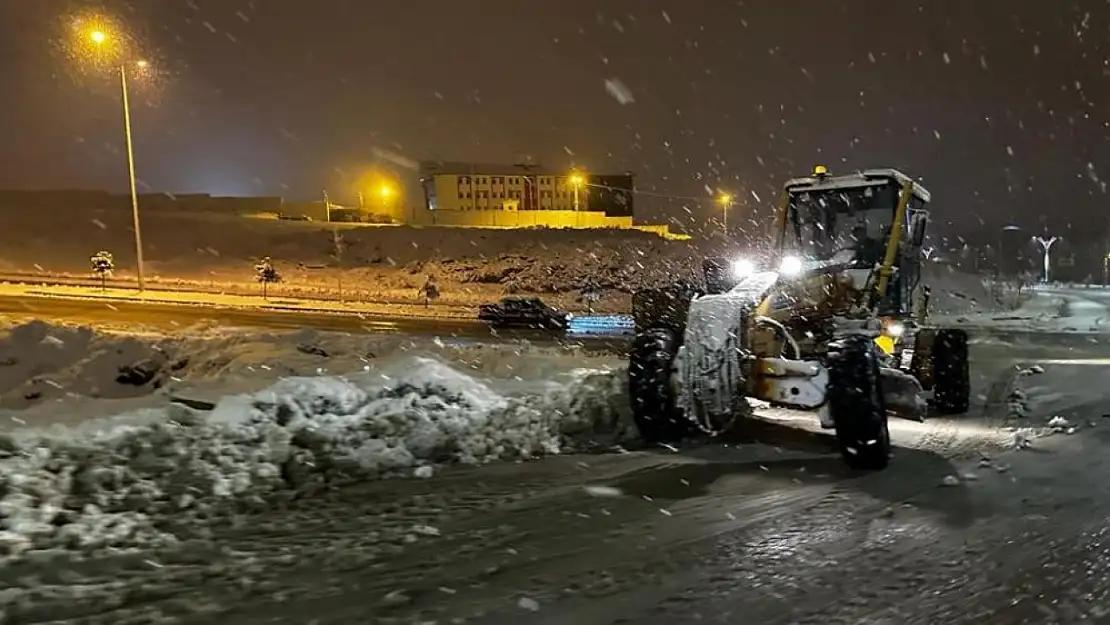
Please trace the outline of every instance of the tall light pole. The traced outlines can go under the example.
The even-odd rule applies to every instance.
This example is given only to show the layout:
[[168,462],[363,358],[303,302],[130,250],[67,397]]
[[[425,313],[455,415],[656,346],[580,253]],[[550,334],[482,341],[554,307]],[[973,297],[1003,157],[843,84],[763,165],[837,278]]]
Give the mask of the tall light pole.
[[[1019,232],[1022,228],[1011,224],[1000,228],[998,240],[998,247],[996,251],[996,279],[1004,274],[1004,269],[1003,265],[1005,256],[1005,238],[1007,233]],[[1016,268],[1016,260],[1015,265]]]
[[580,199],[580,190],[586,183],[585,177],[581,174],[574,171],[569,177],[568,180],[572,187],[573,195],[573,209],[577,211],[581,210]]
[[728,220],[730,209],[734,201],[734,199],[732,195],[723,192],[718,198],[718,203],[720,203],[722,207],[722,228],[724,236],[727,238],[729,230],[728,229]]
[[[138,198],[135,171],[131,118],[127,77],[128,63],[120,63],[118,67],[121,88],[128,167],[128,172],[136,254],[138,290],[142,293],[145,289],[144,263]],[[93,30],[88,35],[91,42],[99,49],[111,42],[105,30]],[[136,66],[141,69],[146,68],[148,64],[144,61],[137,61]]]
[[1057,237],[1045,238],[1038,236],[1036,236],[1031,238],[1041,246],[1043,252],[1043,282],[1048,283],[1050,279],[1050,252],[1053,244],[1057,242],[1059,238]]
[[393,193],[393,189],[387,184],[383,184],[378,191],[381,198],[381,205],[383,214],[389,215],[388,207],[388,203]]

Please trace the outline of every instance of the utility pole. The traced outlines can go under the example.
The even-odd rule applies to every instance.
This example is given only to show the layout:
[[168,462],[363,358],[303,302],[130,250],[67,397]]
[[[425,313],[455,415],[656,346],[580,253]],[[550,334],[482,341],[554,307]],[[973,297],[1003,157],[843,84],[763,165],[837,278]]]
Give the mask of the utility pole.
[[[1004,260],[1005,258],[1005,241],[1007,233],[1019,232],[1021,228],[1015,225],[1006,225],[999,232],[997,249],[995,253],[995,265],[996,279],[1000,278],[1005,272]],[[1016,261],[1014,262],[1015,272],[1019,272]]]
[[1050,254],[1052,246],[1060,239],[1057,237],[1044,238],[1036,235],[1032,240],[1038,243],[1041,247],[1043,251],[1043,282],[1047,284],[1050,280]]
[[[135,168],[130,103],[127,75],[129,63],[125,62],[118,66],[122,96],[122,101],[128,168],[129,182],[136,253],[138,290],[142,293],[145,288],[145,282],[144,263]],[[97,49],[102,51],[111,46],[115,38],[105,31],[97,29],[87,33],[89,40]],[[140,70],[149,69],[149,62],[140,60],[133,64]]]
[[337,226],[333,228],[333,242],[334,254],[336,262],[337,278],[337,284],[340,304],[344,303],[342,275],[343,269],[343,248],[344,242],[342,236],[339,232],[339,228]]
[[722,207],[722,228],[725,238],[727,239],[729,230],[728,227],[728,220],[730,209],[734,201],[733,195],[728,194],[722,194],[717,198]]
[[123,111],[124,113],[126,144],[128,163],[130,192],[133,217],[133,225],[135,237],[138,289],[142,293],[145,289],[144,261],[135,170],[130,108],[126,65],[121,65],[119,69],[121,82]]

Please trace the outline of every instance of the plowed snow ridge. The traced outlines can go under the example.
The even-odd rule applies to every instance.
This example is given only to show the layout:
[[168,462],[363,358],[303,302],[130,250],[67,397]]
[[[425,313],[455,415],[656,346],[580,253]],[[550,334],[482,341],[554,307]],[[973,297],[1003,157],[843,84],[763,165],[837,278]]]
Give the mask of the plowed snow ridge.
[[408,474],[427,475],[434,463],[483,463],[498,460],[517,460],[619,442],[636,436],[625,406],[624,374],[581,368],[546,382],[509,384],[475,378],[431,357],[410,357],[396,363],[391,370],[348,377],[287,378],[261,393],[224,398],[212,413],[201,413],[179,406],[133,414],[105,422],[47,432],[10,434],[0,438],[0,554],[15,557],[30,550],[150,547],[171,544],[178,539],[167,526],[185,523],[199,525],[244,506],[265,505],[270,498],[290,496],[346,480]]

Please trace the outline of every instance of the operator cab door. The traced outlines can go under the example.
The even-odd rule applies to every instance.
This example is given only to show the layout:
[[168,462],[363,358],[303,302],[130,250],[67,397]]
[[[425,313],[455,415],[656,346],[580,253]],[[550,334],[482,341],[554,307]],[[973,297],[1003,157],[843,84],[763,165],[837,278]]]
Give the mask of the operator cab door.
[[911,196],[895,256],[894,273],[880,304],[880,314],[895,316],[906,315],[912,313],[915,294],[921,284],[922,276],[922,249],[929,216],[928,211],[924,209],[925,202],[917,196]]

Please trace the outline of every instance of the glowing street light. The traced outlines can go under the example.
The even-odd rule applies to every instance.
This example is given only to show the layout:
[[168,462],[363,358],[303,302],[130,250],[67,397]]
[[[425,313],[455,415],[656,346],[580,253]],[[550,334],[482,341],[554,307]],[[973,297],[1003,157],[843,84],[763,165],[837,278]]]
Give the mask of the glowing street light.
[[573,206],[575,211],[580,211],[580,191],[586,184],[586,179],[584,175],[578,172],[572,172],[568,178],[568,179],[573,191]]
[[726,193],[721,193],[717,199],[718,203],[722,205],[722,216],[723,232],[727,238],[728,233],[728,220],[730,209],[734,201],[734,197],[730,194]]
[[379,188],[378,192],[381,199],[381,206],[383,213],[389,213],[389,203],[394,193],[394,189],[389,183],[383,183]]
[[[135,170],[127,73],[128,66],[125,62],[119,64],[118,69],[120,77],[128,167],[129,183],[133,216],[133,224],[135,236],[138,288],[141,293],[145,288],[144,261]],[[97,28],[87,32],[88,39],[98,50],[102,50],[113,43],[112,38],[103,30]],[[140,60],[135,65],[140,69],[145,69],[149,67],[149,62]]]

